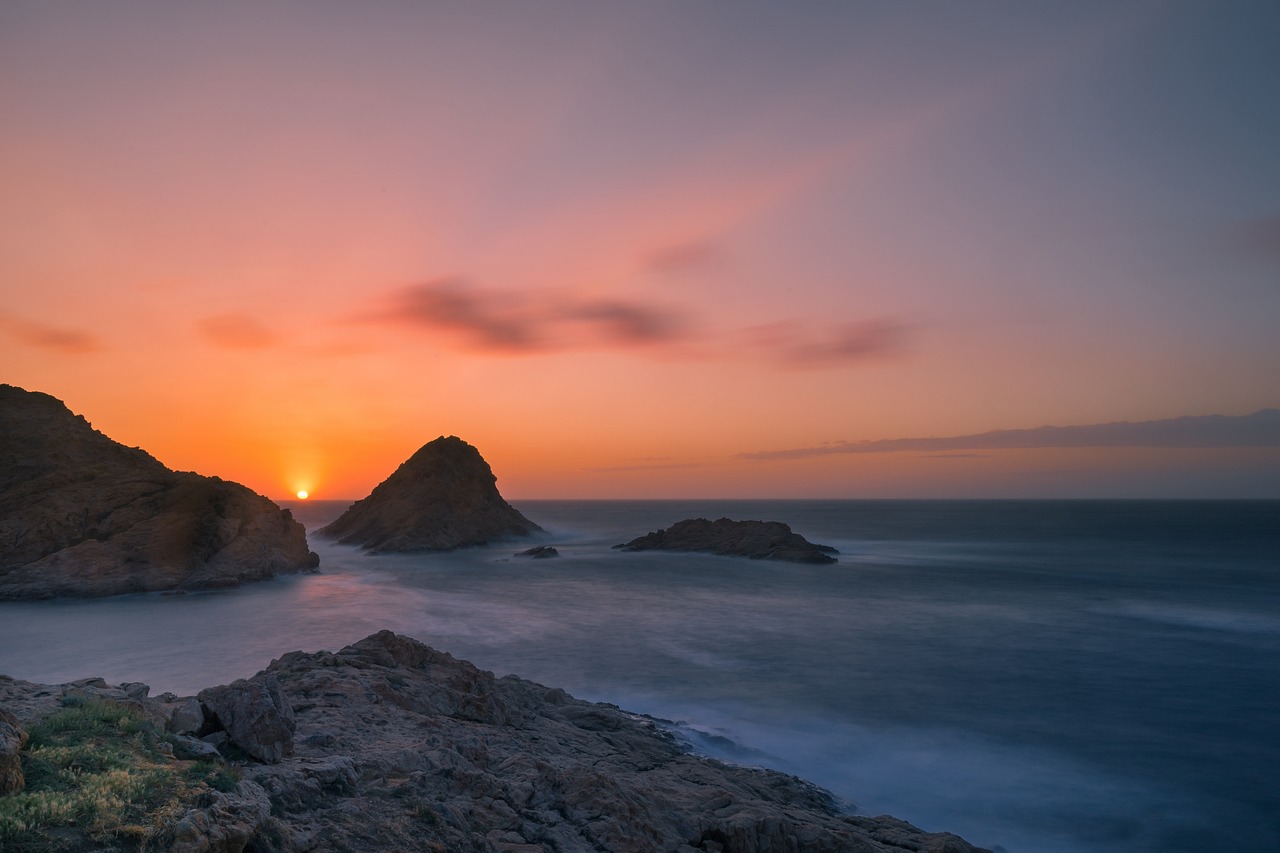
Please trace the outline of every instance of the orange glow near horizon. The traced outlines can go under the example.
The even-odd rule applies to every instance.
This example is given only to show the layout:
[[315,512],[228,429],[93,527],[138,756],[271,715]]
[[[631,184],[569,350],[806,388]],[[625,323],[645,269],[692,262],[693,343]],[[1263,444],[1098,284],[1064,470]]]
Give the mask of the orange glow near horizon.
[[[1098,9],[946,13],[840,5],[802,11],[706,4],[556,4],[491,17],[465,6],[448,13],[420,4],[240,11],[209,4],[160,13],[83,2],[72,16],[35,4],[0,11],[0,98],[9,120],[0,142],[0,381],[52,394],[118,442],[142,447],[168,466],[238,481],[269,497],[360,499],[428,440],[455,434],[481,450],[506,497],[1280,496],[1275,447],[1004,449],[989,452],[830,454],[778,460],[759,453],[868,442],[1207,415],[1241,416],[1280,403],[1274,200],[1239,203],[1238,180],[1204,181],[1202,208],[1169,217],[1171,186],[1193,195],[1179,160],[1148,155],[1177,134],[1148,135],[1135,116],[1163,99],[1154,93],[1113,113],[1094,97],[1099,73],[1149,83],[1159,76],[1135,64],[1133,11]],[[1272,145],[1246,163],[1253,136],[1206,160],[1241,170],[1273,168]],[[1192,220],[1220,231],[1186,234]]]

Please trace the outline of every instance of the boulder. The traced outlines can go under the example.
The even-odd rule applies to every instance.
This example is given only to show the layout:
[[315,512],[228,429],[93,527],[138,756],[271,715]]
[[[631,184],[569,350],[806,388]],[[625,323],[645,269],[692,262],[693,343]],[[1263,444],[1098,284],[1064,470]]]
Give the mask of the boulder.
[[172,853],[239,853],[252,848],[252,843],[270,821],[270,802],[264,789],[255,783],[242,781],[233,792],[209,792],[207,805],[187,811],[176,825],[173,841],[169,848]]
[[295,721],[293,710],[281,691],[277,678],[270,674],[257,676],[249,680],[238,680],[229,685],[207,688],[197,695],[205,712],[206,726],[225,731],[231,743],[253,759],[266,763],[277,763],[292,752]]
[[542,531],[503,499],[496,486],[496,477],[477,449],[458,437],[440,437],[424,445],[364,499],[355,503],[339,518],[318,532],[341,543],[358,545],[372,552],[445,551],[530,535]]
[[27,732],[23,729],[17,717],[5,709],[0,708],[0,795],[14,793],[22,790],[25,782],[20,753],[28,738]]
[[241,485],[188,472],[174,472],[141,449],[126,447],[106,437],[52,396],[0,384],[0,600],[65,596],[99,596],[139,592],[223,587],[314,568],[319,558],[307,548],[304,528],[287,511]]
[[702,517],[680,521],[666,529],[660,529],[614,547],[625,551],[659,550],[705,552],[721,555],[817,564],[834,563],[837,550],[829,546],[812,543],[792,531],[789,525],[774,521],[734,521],[724,517],[713,522]]

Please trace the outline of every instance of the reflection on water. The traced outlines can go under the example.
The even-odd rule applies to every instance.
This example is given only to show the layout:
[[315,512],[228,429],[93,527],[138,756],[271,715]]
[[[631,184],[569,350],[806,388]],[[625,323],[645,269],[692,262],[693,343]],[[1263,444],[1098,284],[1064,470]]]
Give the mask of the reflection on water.
[[[553,560],[515,559],[511,545],[437,555],[369,556],[313,538],[323,574],[289,577],[226,592],[0,605],[0,672],[50,683],[93,675],[184,693],[251,674],[285,651],[335,649],[382,628],[401,631],[500,674],[513,672],[580,695],[677,721],[699,748],[737,760],[757,760],[817,781],[868,812],[886,812],[1019,853],[1094,853],[1276,848],[1279,678],[1280,594],[1269,503],[1250,504],[1215,543],[1203,507],[1089,504],[918,504],[849,502],[530,502],[519,509],[544,526],[563,557]],[[814,541],[834,543],[844,552],[836,566],[795,566],[695,555],[614,552],[609,546],[691,515],[782,519]],[[346,507],[310,503],[295,510],[312,530]]]

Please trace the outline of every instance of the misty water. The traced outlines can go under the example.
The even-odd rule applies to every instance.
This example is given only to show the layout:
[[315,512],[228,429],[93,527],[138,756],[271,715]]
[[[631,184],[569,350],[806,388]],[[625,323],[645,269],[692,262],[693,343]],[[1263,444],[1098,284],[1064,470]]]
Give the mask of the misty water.
[[[370,556],[311,537],[323,572],[210,593],[0,604],[0,673],[48,683],[101,674],[113,683],[137,680],[180,694],[250,675],[287,650],[336,649],[383,627],[403,632],[500,674],[512,673],[673,722],[699,750],[730,760],[773,767],[816,781],[861,814],[890,814],[1012,853],[1280,850],[1280,502],[526,501],[517,507],[546,529],[560,559],[515,558],[511,544],[439,555]],[[609,546],[689,516],[775,519],[841,551],[838,565],[806,566],[687,554],[617,552]],[[292,506],[311,531],[336,515],[346,504],[314,502]]]

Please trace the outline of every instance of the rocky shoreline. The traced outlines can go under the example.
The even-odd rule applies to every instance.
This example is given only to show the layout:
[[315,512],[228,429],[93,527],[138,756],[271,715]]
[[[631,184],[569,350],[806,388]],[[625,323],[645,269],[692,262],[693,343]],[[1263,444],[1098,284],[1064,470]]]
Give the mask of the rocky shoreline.
[[690,754],[658,722],[512,676],[498,677],[406,637],[383,630],[335,653],[290,652],[251,678],[203,691],[196,697],[150,696],[145,684],[109,685],[97,678],[51,687],[0,677],[0,708],[12,714],[18,734],[0,743],[19,744],[21,731],[70,703],[90,700],[119,705],[150,721],[163,738],[159,745],[177,763],[215,760],[234,770],[239,780],[221,790],[208,789],[163,825],[163,849],[187,853],[211,851],[485,851],[489,853],[575,853],[579,851],[736,851],[848,851],[852,853],[982,853],[955,835],[924,831],[891,817],[862,817],[841,812],[826,791],[780,772],[731,765]]

